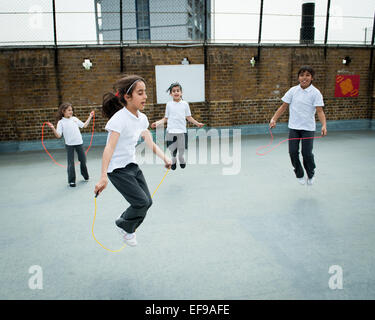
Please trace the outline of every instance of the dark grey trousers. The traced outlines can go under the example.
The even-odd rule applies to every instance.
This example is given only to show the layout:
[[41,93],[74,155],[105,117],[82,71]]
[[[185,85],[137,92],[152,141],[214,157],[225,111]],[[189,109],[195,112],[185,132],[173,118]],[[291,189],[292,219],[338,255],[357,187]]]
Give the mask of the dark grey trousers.
[[299,158],[299,146],[301,140],[302,142],[302,149],[303,165],[306,171],[308,178],[310,179],[314,176],[316,165],[315,167],[314,156],[312,152],[313,148],[313,143],[314,131],[298,130],[293,129],[289,129],[289,139],[294,138],[312,138],[310,139],[301,139],[289,140],[289,151],[291,162],[294,168],[295,173],[297,178],[301,178],[305,175]]
[[119,168],[108,174],[108,178],[116,188],[130,204],[130,208],[129,206],[116,221],[116,225],[124,230],[128,233],[133,233],[143,221],[149,208],[152,206],[152,199],[146,182],[142,172],[139,168],[137,164],[131,163],[123,168]]
[[166,133],[166,138],[167,146],[169,149],[172,155],[172,163],[174,164],[176,163],[176,159],[177,153],[178,151],[179,158],[179,162],[184,164],[185,162],[184,155],[185,149],[187,149],[188,144],[187,133],[176,133],[178,134],[170,133]]
[[83,145],[79,145],[64,145],[66,146],[67,154],[67,167],[68,179],[68,183],[75,183],[76,179],[75,167],[74,160],[74,150],[75,150],[78,156],[78,160],[80,161],[80,169],[81,175],[86,179],[90,178],[89,177],[89,176],[86,164],[86,157],[85,153],[83,149]]

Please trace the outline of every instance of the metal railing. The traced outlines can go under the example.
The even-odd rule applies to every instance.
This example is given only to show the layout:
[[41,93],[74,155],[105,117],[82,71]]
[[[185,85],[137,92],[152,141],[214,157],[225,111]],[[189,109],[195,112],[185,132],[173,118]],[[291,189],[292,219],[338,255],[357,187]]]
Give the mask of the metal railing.
[[[163,43],[241,43],[260,44],[275,43],[298,44],[302,43],[315,44],[345,44],[374,45],[374,8],[351,8],[351,14],[344,15],[345,0],[322,0],[314,4],[313,14],[302,14],[301,1],[257,0],[247,1],[233,0],[230,8],[214,0],[83,0],[77,1],[55,0],[16,0],[10,1],[0,0],[0,27],[3,31],[0,35],[0,46],[71,45],[118,45],[144,43],[158,44]],[[313,23],[311,27],[301,27],[304,19]],[[242,11],[232,11],[231,8],[236,8]]]

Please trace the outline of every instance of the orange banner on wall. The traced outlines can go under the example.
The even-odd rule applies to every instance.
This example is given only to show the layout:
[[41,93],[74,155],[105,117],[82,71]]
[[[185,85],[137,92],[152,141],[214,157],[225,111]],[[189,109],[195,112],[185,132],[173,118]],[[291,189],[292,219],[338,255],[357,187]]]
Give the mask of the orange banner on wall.
[[335,97],[357,97],[359,92],[359,88],[360,76],[358,75],[336,75]]

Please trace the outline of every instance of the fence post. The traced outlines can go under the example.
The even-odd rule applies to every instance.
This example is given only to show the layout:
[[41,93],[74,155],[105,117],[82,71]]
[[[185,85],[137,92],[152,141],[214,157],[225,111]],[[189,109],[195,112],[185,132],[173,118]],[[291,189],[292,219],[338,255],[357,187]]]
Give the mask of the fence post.
[[120,0],[120,72],[122,73],[124,72],[123,55],[123,2],[124,1]]
[[369,109],[371,110],[370,117],[371,115],[371,129],[372,127],[372,123],[374,119],[374,100],[373,96],[374,92],[374,77],[375,67],[373,62],[374,52],[375,29],[375,10],[374,13],[373,26],[371,42],[370,57],[369,67],[368,82],[369,80],[368,87],[369,105]]
[[262,28],[263,10],[263,0],[261,0],[260,8],[259,25],[258,42],[258,51],[257,55],[258,63],[260,60],[260,49],[262,34]]
[[204,41],[203,45],[204,53],[204,60],[205,70],[207,70],[207,44],[208,40],[207,29],[207,17],[208,13],[207,6],[207,1],[209,0],[204,0]]
[[55,0],[52,1],[53,13],[53,18],[54,38],[54,65],[55,73],[56,87],[58,98],[58,100],[59,106],[62,102],[61,90],[60,81],[59,67],[58,58],[58,53],[57,38],[56,21],[56,17]]
[[331,0],[328,0],[327,5],[326,22],[325,34],[324,43],[324,56],[326,59],[327,49],[327,42],[328,36],[329,24],[330,8],[330,4]]
[[[208,67],[208,47],[207,20],[208,11],[207,8],[207,2],[210,0],[204,0],[204,36],[203,51],[204,57],[205,79],[205,103],[204,101],[205,106],[208,111],[208,124],[206,125],[210,125],[211,121],[211,115],[210,117],[211,112],[210,107],[210,71]],[[212,27],[211,25],[211,29],[212,31]]]

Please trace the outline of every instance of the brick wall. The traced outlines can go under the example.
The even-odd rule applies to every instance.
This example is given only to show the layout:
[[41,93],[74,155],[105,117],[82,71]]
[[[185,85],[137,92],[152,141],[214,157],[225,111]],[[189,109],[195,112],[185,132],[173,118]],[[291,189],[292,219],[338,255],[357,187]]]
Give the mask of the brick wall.
[[[292,86],[297,84],[297,71],[301,65],[310,64],[316,71],[314,83],[322,92],[326,106],[325,110],[328,120],[365,119],[373,119],[375,106],[371,97],[375,97],[374,84],[372,94],[369,94],[369,71],[370,49],[363,47],[328,47],[325,56],[323,47],[276,46],[262,47],[260,54],[260,60],[253,69],[249,62],[251,57],[257,55],[257,46],[219,46],[212,45],[207,48],[206,86],[206,102],[190,104],[193,117],[209,126],[228,126],[258,123],[267,123],[281,102],[281,97]],[[62,48],[58,50],[58,65],[59,79],[56,78],[55,57],[55,49],[4,49],[0,51],[0,141],[41,139],[41,125],[46,121],[54,122],[54,116],[59,103],[59,94],[63,101],[68,101],[73,104],[76,116],[84,121],[92,109],[96,111],[95,132],[103,131],[106,121],[101,115],[100,106],[103,93],[111,90],[115,81],[122,76],[120,72],[120,48],[112,47],[102,48]],[[164,115],[165,105],[156,104],[155,65],[178,64],[187,56],[192,64],[204,64],[204,47],[156,47],[123,47],[123,63],[126,74],[137,74],[146,78],[148,101],[145,111],[151,123]],[[360,74],[360,83],[359,98],[334,98],[335,74]],[[85,58],[89,58],[93,64],[92,69],[87,71],[81,66]],[[348,55],[352,58],[351,64],[345,67],[341,62],[342,58]],[[45,129],[46,139],[54,137],[51,130]],[[279,121],[287,121],[288,117],[286,112]],[[82,132],[90,132],[92,128],[87,128]]]

